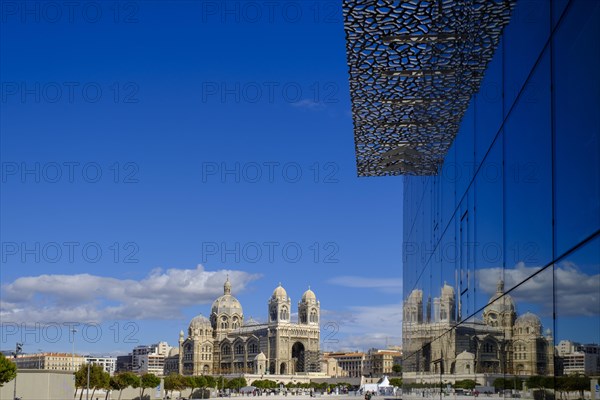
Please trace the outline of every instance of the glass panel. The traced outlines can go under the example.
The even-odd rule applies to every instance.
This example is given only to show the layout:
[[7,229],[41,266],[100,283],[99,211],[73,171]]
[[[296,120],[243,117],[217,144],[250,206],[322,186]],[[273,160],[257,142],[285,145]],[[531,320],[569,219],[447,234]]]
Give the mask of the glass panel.
[[460,202],[473,178],[474,170],[474,145],[475,123],[474,100],[472,100],[461,122],[460,129],[460,133],[456,138],[454,144],[456,155],[456,160],[454,161],[456,173],[455,179],[456,181],[456,202]]
[[589,376],[600,375],[600,237],[598,237],[554,265],[556,328],[555,340],[557,347],[557,358],[556,369],[557,375],[583,374]]
[[503,40],[501,40],[493,59],[488,65],[479,91],[475,98],[475,162],[479,165],[488,151],[494,138],[499,130],[504,118],[502,105],[503,85]]
[[[494,144],[476,176],[475,187],[475,256],[476,276],[482,271],[490,272],[499,279],[502,275],[502,271],[504,259],[504,253],[503,238],[504,234],[503,217],[504,213],[503,204],[503,180],[502,153],[503,137],[502,134]],[[485,306],[489,299],[488,294],[477,291],[475,300],[477,309]]]
[[517,96],[538,58],[542,52],[550,34],[550,0],[528,0],[526,1],[517,1],[511,20],[506,29],[503,37],[505,41],[504,52],[505,78],[504,82],[505,102],[505,112],[508,113]]
[[552,6],[552,22],[554,28],[567,7],[569,0],[551,0],[553,1]]
[[519,268],[530,265],[542,266],[552,262],[552,214],[551,165],[552,154],[551,143],[551,132],[550,61],[549,52],[546,52],[524,89],[523,94],[505,123],[504,133],[505,161],[504,166],[505,192],[506,268]]
[[442,211],[442,225],[447,225],[452,218],[457,204],[455,191],[456,189],[457,173],[455,161],[455,146],[452,146],[447,155],[442,169],[440,173],[441,177],[442,193]]
[[600,41],[588,39],[600,37],[600,1],[576,1],[569,8],[566,17],[555,35],[554,50],[554,67],[556,150],[555,154],[556,238],[556,251],[558,256],[600,228],[600,114],[598,107],[600,100]]

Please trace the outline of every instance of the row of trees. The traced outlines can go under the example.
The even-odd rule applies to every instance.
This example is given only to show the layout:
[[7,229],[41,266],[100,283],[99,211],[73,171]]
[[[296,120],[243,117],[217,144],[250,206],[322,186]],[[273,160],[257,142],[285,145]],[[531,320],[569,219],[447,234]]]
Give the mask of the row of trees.
[[493,384],[496,390],[503,390],[508,389],[523,390],[523,383],[525,382],[530,389],[536,389],[540,390],[553,389],[559,392],[574,392],[578,391],[582,394],[586,390],[590,389],[590,378],[584,375],[574,374],[575,375],[557,376],[532,376],[524,380],[516,378],[497,378]]
[[184,376],[174,373],[164,378],[164,388],[167,394],[177,391],[181,392],[187,389],[191,389],[189,398],[191,398],[197,389],[201,389],[201,397],[204,398],[204,388],[213,388],[237,390],[247,385],[246,379],[242,377],[238,378],[234,378],[229,380],[223,377],[203,376]]
[[591,379],[587,376],[579,374],[571,374],[573,375],[560,376],[556,377],[552,376],[531,376],[526,380],[528,388],[541,390],[543,395],[542,397],[545,397],[546,390],[553,389],[561,395],[559,396],[563,399],[563,395],[570,392],[580,392],[580,398],[584,398],[584,390],[590,390]]
[[[160,385],[160,378],[155,375],[150,373],[139,376],[131,372],[125,372],[117,374],[111,377],[109,373],[105,372],[102,366],[97,364],[91,364],[89,367],[89,387],[92,391],[92,399],[95,391],[101,389],[106,390],[106,400],[111,390],[119,390],[119,400],[121,399],[122,391],[129,387],[140,389],[140,399],[143,399],[145,390]],[[88,386],[88,364],[83,364],[75,374],[75,387],[81,390],[79,399],[82,400],[84,391]]]
[[335,389],[336,387],[341,388],[353,388],[351,384],[346,382],[334,383],[329,383],[324,382],[320,383],[314,382],[306,383],[296,382],[289,382],[285,384],[271,380],[266,379],[264,380],[257,380],[253,381],[252,386],[261,389],[277,389],[283,384],[286,389],[309,389],[325,391],[329,390],[330,391]]

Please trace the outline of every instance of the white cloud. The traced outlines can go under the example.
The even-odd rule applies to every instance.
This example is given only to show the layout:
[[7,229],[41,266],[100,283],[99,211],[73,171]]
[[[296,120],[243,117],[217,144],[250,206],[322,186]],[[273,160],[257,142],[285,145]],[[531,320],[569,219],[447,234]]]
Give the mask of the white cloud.
[[304,109],[313,110],[321,110],[326,108],[325,104],[315,101],[307,99],[303,99],[296,102],[292,102],[291,105],[295,107]]
[[402,304],[383,304],[375,306],[350,306],[345,312],[322,311],[322,322],[321,339],[326,350],[367,350],[373,347],[384,348],[386,344],[393,345],[401,343]]
[[181,308],[194,305],[209,303],[222,294],[226,274],[230,275],[234,291],[238,293],[244,290],[248,283],[259,278],[259,275],[238,271],[207,271],[199,264],[196,269],[156,269],[150,272],[148,276],[140,280],[122,279],[85,274],[67,275],[44,275],[18,278],[13,282],[2,286],[0,292],[0,316],[3,322],[24,323],[30,324],[37,323],[78,321],[95,322],[130,319],[140,320],[151,319],[174,319],[182,317]]
[[328,283],[340,286],[352,288],[375,289],[387,293],[402,293],[402,278],[372,278],[356,276],[339,276],[329,280]]
[[[552,301],[553,289],[555,294],[557,311],[557,316],[598,316],[600,312],[600,274],[588,275],[572,262],[564,261],[555,266],[554,278],[551,266],[509,293],[516,302],[518,307],[523,304],[534,304],[540,307],[546,315],[552,315]],[[540,267],[534,266],[529,267],[519,262],[514,269],[505,269],[503,275],[501,268],[492,268],[477,270],[477,277],[480,289],[490,295],[496,291],[496,285],[499,279],[503,276],[505,282],[505,289],[508,290],[540,270]]]

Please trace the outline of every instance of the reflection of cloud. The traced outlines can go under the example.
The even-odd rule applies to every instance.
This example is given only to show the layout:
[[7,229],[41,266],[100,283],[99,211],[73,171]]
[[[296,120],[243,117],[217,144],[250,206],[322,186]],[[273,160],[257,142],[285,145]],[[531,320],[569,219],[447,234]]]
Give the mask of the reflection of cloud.
[[303,99],[296,102],[291,103],[292,106],[299,108],[311,110],[322,110],[326,108],[325,104],[311,100],[307,99]]
[[[552,313],[552,295],[554,290],[556,301],[556,313],[563,316],[598,316],[600,312],[600,274],[588,275],[580,270],[574,263],[566,261],[560,263],[555,267],[553,276],[551,267],[532,278],[514,290],[509,293],[515,300],[518,306],[523,303],[533,303],[540,306],[545,313]],[[491,295],[495,292],[498,279],[503,276],[506,290],[508,290],[540,270],[540,267],[527,267],[521,262],[512,269],[505,269],[502,276],[502,268],[490,268],[477,270],[477,279],[481,290]]]
[[68,275],[45,275],[18,278],[13,282],[1,286],[0,317],[3,322],[36,323],[79,321],[94,322],[130,319],[173,319],[182,317],[181,309],[188,306],[211,302],[222,293],[224,280],[229,273],[235,291],[239,292],[259,276],[240,271],[226,271],[208,272],[200,265],[195,269],[169,269],[165,271],[158,269],[151,271],[147,277],[141,280],[121,279],[84,274]]
[[370,278],[355,276],[339,276],[331,279],[327,282],[335,285],[352,288],[377,289],[383,292],[390,293],[402,293],[402,278]]
[[366,335],[350,336],[346,337],[334,346],[334,345],[327,347],[327,351],[367,351],[372,348],[383,349],[389,346],[399,346],[402,342],[401,336],[392,336],[388,335],[367,333]]
[[368,349],[372,347],[384,348],[386,344],[400,344],[402,315],[402,304],[386,304],[375,306],[353,306],[342,312],[322,310],[322,325],[321,338],[326,349]]

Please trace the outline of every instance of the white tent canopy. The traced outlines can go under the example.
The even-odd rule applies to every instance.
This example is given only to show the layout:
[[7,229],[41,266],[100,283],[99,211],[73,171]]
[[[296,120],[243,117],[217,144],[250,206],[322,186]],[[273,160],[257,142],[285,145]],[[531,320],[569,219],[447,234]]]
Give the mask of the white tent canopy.
[[380,388],[383,387],[389,387],[393,385],[390,385],[389,381],[387,376],[383,376],[383,377],[380,383],[378,383],[378,385]]

